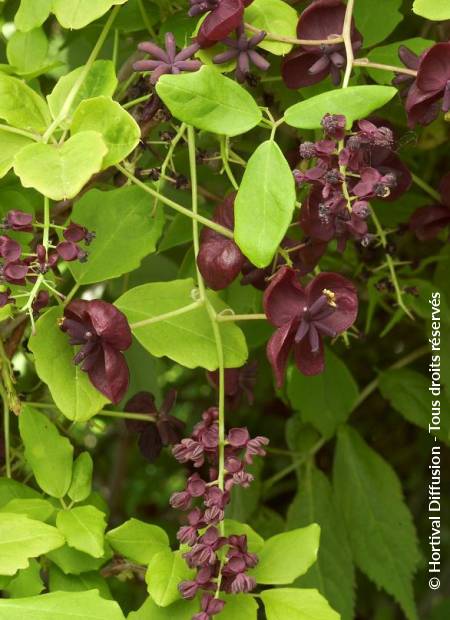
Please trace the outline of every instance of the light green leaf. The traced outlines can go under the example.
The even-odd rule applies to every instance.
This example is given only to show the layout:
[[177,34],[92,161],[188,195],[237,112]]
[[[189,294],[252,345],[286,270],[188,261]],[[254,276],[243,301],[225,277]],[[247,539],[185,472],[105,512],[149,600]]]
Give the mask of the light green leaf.
[[77,108],[74,114],[71,126],[72,135],[89,130],[100,132],[108,149],[101,168],[105,169],[122,161],[138,144],[141,136],[140,128],[133,118],[120,104],[105,96],[101,96],[82,101]]
[[253,264],[261,268],[266,267],[271,261],[291,221],[295,203],[295,181],[290,167],[278,145],[271,139],[259,145],[248,161],[235,203],[235,239],[240,248]]
[[180,593],[178,589],[178,585],[185,580],[193,579],[195,572],[188,567],[180,551],[173,551],[168,548],[153,556],[148,566],[146,576],[146,580],[149,594],[157,605],[161,607],[167,607],[180,598]]
[[362,3],[356,1],[353,13],[357,29],[363,34],[363,48],[371,47],[377,43],[385,41],[390,34],[403,19],[403,15],[399,9],[402,4],[402,0],[384,0],[382,3],[377,0],[366,0]]
[[23,569],[18,571],[17,575],[11,580],[9,582],[6,588],[2,588],[7,593],[10,598],[20,598],[38,595],[46,588],[41,577],[41,564],[34,559],[30,559],[28,568]]
[[[265,32],[271,32],[286,37],[296,37],[296,31],[298,20],[298,15],[294,8],[282,0],[255,0],[245,10],[245,22]],[[266,50],[275,55],[285,55],[292,49],[293,45],[276,41],[263,40],[259,45],[262,49]]]
[[52,592],[60,591],[71,592],[78,592],[95,589],[99,591],[101,597],[107,599],[112,599],[111,593],[107,581],[97,572],[89,572],[78,575],[65,575],[56,565],[51,564],[48,571],[49,591]]
[[317,588],[320,592],[341,615],[341,620],[353,620],[355,577],[351,551],[342,516],[336,508],[330,483],[325,475],[319,470],[314,467],[308,467],[301,473],[298,491],[288,511],[287,522],[288,529],[304,526],[312,522],[317,522],[321,529],[321,537],[317,560],[307,573],[295,581],[297,587]]
[[161,234],[164,222],[164,211],[158,208],[152,216],[152,204],[147,193],[137,186],[126,186],[108,192],[95,189],[88,192],[77,201],[71,215],[74,221],[91,231],[95,231],[96,236],[89,247],[89,257],[87,262],[70,264],[70,269],[79,284],[93,283],[117,277],[138,268],[142,259],[156,249],[156,244]]
[[[83,100],[101,96],[112,97],[117,86],[117,80],[114,65],[110,60],[98,60],[93,63],[75,97],[68,114],[66,120],[61,123],[62,128],[68,128],[70,124],[70,120],[75,110]],[[70,92],[80,77],[85,67],[81,66],[60,78],[52,92],[47,98],[51,114],[55,120],[60,113]]]
[[47,554],[47,557],[66,574],[77,575],[81,575],[90,571],[98,571],[113,555],[109,546],[106,546],[105,555],[101,558],[95,558],[90,555],[65,545]]
[[73,501],[78,502],[85,500],[91,494],[93,467],[93,462],[92,458],[88,452],[83,452],[75,459],[73,466],[72,482],[68,491],[68,495]]
[[[398,52],[400,46],[404,45],[410,49],[415,53],[419,55],[426,49],[433,45],[434,41],[417,37],[382,46],[378,46],[371,50],[367,55],[368,59],[372,62],[396,66],[401,66],[402,64],[399,59]],[[392,80],[395,76],[395,72],[371,68],[366,68],[367,71],[372,79],[380,84],[391,84]]]
[[40,499],[41,495],[36,491],[28,486],[11,479],[4,477],[0,478],[0,507],[4,506],[14,499]]
[[267,620],[279,620],[282,618],[288,620],[339,620],[339,614],[331,608],[325,598],[322,597],[316,589],[305,589],[283,588],[262,591],[260,595],[265,607]]
[[32,519],[46,522],[55,511],[54,506],[48,501],[41,498],[23,499],[16,498],[11,500],[4,506],[0,508],[0,512],[22,514]]
[[19,569],[28,568],[30,558],[39,556],[59,547],[64,544],[64,538],[56,528],[40,522],[30,519],[26,516],[13,513],[0,513],[0,575],[14,575]]
[[230,136],[234,136],[247,132],[258,124],[262,117],[261,111],[252,97],[247,91],[233,80],[221,75],[214,67],[204,66],[197,72],[178,75],[164,75],[157,81],[156,90],[159,96],[171,112],[177,119],[209,132]]
[[306,527],[275,535],[266,541],[259,555],[258,565],[251,572],[258,583],[279,585],[288,584],[307,571],[316,560],[319,547],[320,527],[315,523]]
[[404,502],[400,483],[394,471],[386,461],[366,444],[356,431],[348,427],[343,427],[339,433],[334,466],[334,484],[338,506],[343,515],[346,524],[354,559],[358,567],[372,580],[396,598],[409,620],[416,620],[417,616],[413,595],[412,580],[419,558],[416,533],[409,510]]
[[[202,367],[212,371],[218,367],[216,343],[208,313],[204,307],[198,307],[186,313],[147,325],[134,328],[133,333],[142,345],[157,357],[166,356],[180,364],[189,368]],[[193,279],[185,279],[168,282],[152,283],[137,287],[127,292],[115,302],[117,307],[124,312],[131,324],[173,311],[193,303],[192,291],[196,288]],[[238,367],[244,364],[248,354],[244,336],[240,328],[230,322],[220,324],[226,367]],[[208,291],[207,296],[217,311],[227,308],[215,292]]]
[[132,518],[117,528],[107,532],[106,537],[113,549],[127,558],[139,563],[148,564],[156,554],[167,549],[169,545],[169,540],[165,531],[160,527],[146,523],[136,519]]
[[13,165],[15,156],[26,146],[33,143],[32,139],[17,134],[2,130],[2,126],[0,123],[0,139],[1,143],[0,158],[0,178],[3,178],[12,167]]
[[302,421],[310,423],[326,437],[332,436],[338,427],[348,419],[358,395],[358,388],[351,374],[344,363],[330,350],[326,348],[325,357],[325,371],[319,375],[307,377],[303,375],[293,366],[288,369],[287,392],[290,403],[293,408],[301,413]]
[[124,616],[118,604],[101,598],[97,590],[71,593],[63,592],[56,592],[23,599],[8,599],[0,600],[0,620],[81,620],[124,620]]
[[108,402],[106,398],[92,386],[86,373],[73,363],[74,349],[69,343],[67,335],[62,332],[58,325],[58,320],[61,316],[61,310],[53,307],[36,322],[36,333],[30,337],[29,346],[35,357],[36,371],[41,380],[46,383],[57,406],[68,419],[75,421],[86,421],[98,412]]
[[435,21],[442,21],[450,19],[450,6],[448,0],[414,0],[413,7],[413,11],[418,15],[427,19]]
[[66,539],[69,546],[86,553],[96,558],[101,558],[104,554],[104,534],[106,526],[105,514],[93,506],[85,506],[75,507],[69,510],[62,510],[58,513],[56,521],[57,528],[60,530]]
[[45,62],[48,50],[48,40],[42,28],[36,28],[27,32],[16,31],[8,41],[6,50],[8,61],[16,70],[16,73],[23,74],[28,74],[41,69]]
[[40,132],[46,129],[50,121],[50,116],[45,100],[26,84],[19,79],[10,76],[0,72],[0,118],[4,119],[10,125],[33,132]]
[[53,200],[63,200],[75,197],[89,180],[93,174],[100,171],[107,148],[100,133],[92,131],[87,131],[73,136],[62,145],[53,145],[40,143],[32,144],[22,149],[15,157],[14,168],[24,187],[31,187]]
[[80,29],[102,16],[114,5],[125,3],[128,0],[70,0],[70,3],[65,0],[53,0],[53,10],[59,22],[63,28],[74,29]]
[[368,85],[352,86],[345,89],[340,89],[322,93],[292,106],[285,111],[285,122],[294,127],[308,129],[320,128],[322,119],[325,114],[345,114],[347,122],[347,128],[351,127],[353,121],[364,118],[391,100],[398,91],[392,86]]
[[149,597],[144,603],[139,610],[130,613],[126,620],[191,620],[192,616],[199,610],[198,600],[187,601],[187,600],[178,601],[167,607],[158,607]]
[[253,597],[246,594],[235,594],[233,595],[228,595],[222,596],[226,603],[224,608],[218,617],[221,620],[257,620],[258,605],[256,601]]
[[42,490],[52,496],[58,498],[63,498],[69,487],[72,475],[72,465],[73,447],[67,438],[60,435],[57,429],[47,416],[25,404],[19,417],[19,430],[25,449],[25,458]]
[[52,0],[21,0],[19,8],[15,15],[14,21],[17,29],[23,32],[27,32],[41,26],[47,19],[50,13],[52,5]]

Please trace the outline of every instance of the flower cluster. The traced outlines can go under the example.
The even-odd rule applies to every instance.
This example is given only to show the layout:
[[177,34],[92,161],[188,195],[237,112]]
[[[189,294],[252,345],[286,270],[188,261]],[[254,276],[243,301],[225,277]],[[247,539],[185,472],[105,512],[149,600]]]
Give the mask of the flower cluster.
[[223,535],[223,523],[225,509],[230,500],[231,489],[235,486],[248,487],[254,478],[245,468],[252,463],[255,456],[264,456],[268,439],[260,436],[251,439],[247,428],[231,428],[227,434],[224,449],[224,470],[223,484],[219,484],[219,433],[218,410],[214,406],[203,413],[201,421],[194,427],[192,434],[173,447],[173,454],[180,463],[190,463],[196,470],[207,464],[209,482],[196,471],[188,478],[185,490],[173,494],[170,501],[173,508],[189,511],[186,524],[179,529],[177,536],[180,543],[191,547],[184,555],[189,566],[197,571],[194,579],[182,582],[179,586],[182,596],[187,599],[193,599],[199,591],[203,591],[201,612],[193,616],[193,620],[207,620],[222,610],[224,602],[214,595],[220,592],[237,594],[251,591],[257,584],[246,572],[257,564],[257,557],[248,551],[246,535]]
[[134,63],[133,67],[135,71],[151,72],[151,76],[150,81],[154,85],[163,74],[179,74],[185,71],[196,71],[201,67],[202,62],[191,58],[200,48],[199,44],[195,43],[177,52],[176,41],[173,33],[169,32],[165,36],[165,49],[159,47],[155,44],[151,42],[144,42],[138,45],[138,49],[154,57],[149,60],[140,60]]

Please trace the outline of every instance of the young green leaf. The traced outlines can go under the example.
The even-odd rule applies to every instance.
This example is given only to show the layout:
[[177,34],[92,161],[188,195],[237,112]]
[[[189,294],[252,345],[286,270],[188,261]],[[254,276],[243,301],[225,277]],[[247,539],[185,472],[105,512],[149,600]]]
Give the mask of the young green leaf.
[[368,85],[361,85],[325,92],[300,102],[288,108],[285,113],[285,119],[286,123],[296,128],[313,129],[321,127],[321,120],[325,114],[345,114],[348,129],[350,128],[355,120],[364,118],[391,100],[398,91],[392,86]]
[[15,173],[19,176],[24,187],[31,187],[53,200],[63,200],[75,197],[89,180],[93,174],[101,170],[103,159],[107,152],[107,148],[100,133],[92,131],[86,131],[73,136],[61,146],[40,143],[32,144],[22,149],[15,157],[14,166]]
[[146,582],[148,587],[148,591],[154,602],[161,607],[167,607],[180,598],[180,593],[177,586],[183,581],[193,579],[196,572],[188,567],[180,551],[173,551],[168,548],[155,554],[149,563],[146,575]]
[[36,491],[30,487],[11,479],[4,477],[0,477],[0,507],[7,505],[11,500],[18,499],[40,499],[41,495]]
[[295,181],[290,167],[278,145],[271,139],[259,145],[249,160],[235,202],[235,239],[240,248],[253,264],[261,268],[266,267],[272,260],[279,244],[283,238],[291,221],[295,203]]
[[88,284],[113,278],[138,268],[142,259],[156,249],[156,244],[161,234],[164,223],[164,212],[159,208],[152,216],[152,206],[147,193],[137,186],[127,186],[106,192],[95,189],[88,192],[77,201],[71,215],[72,220],[97,234],[89,247],[89,257],[86,263],[73,263],[69,266],[78,284]]
[[65,544],[65,545],[47,554],[47,556],[64,574],[77,575],[81,575],[91,571],[98,571],[113,555],[112,551],[108,545],[105,545],[105,552],[104,556],[100,558],[96,558],[86,553],[77,550]]
[[315,467],[307,467],[302,473],[297,493],[288,511],[287,522],[287,529],[305,526],[312,521],[317,522],[321,529],[321,537],[317,560],[306,573],[295,581],[295,585],[302,588],[317,588],[335,610],[341,614],[341,620],[353,620],[354,614],[354,599],[355,577],[351,551],[342,516],[336,508],[330,483],[325,475]]
[[427,19],[437,21],[442,21],[450,19],[450,6],[447,0],[414,0],[413,7],[413,11],[418,15]]
[[50,114],[44,99],[20,79],[15,78],[0,72],[0,118],[5,120],[10,125],[32,132],[40,132],[44,131],[50,122]]
[[178,75],[163,75],[158,81],[156,88],[158,95],[176,118],[193,126],[210,132],[230,136],[234,136],[247,132],[258,124],[262,117],[261,111],[252,96],[243,88],[233,80],[222,75],[214,68],[209,66],[203,66],[199,71]]
[[8,595],[11,598],[21,598],[33,596],[40,594],[45,588],[45,586],[41,576],[41,565],[36,559],[29,559],[29,567],[18,571],[15,577],[9,581],[7,587],[2,588]]
[[58,514],[56,520],[57,527],[65,537],[68,545],[78,550],[86,553],[96,558],[101,558],[104,554],[104,534],[106,526],[105,515],[95,507],[91,505],[75,507],[69,510],[61,510]]
[[88,592],[57,592],[20,599],[6,599],[0,600],[0,620],[78,620],[82,618],[86,620],[126,620],[117,602],[104,600],[95,589]]
[[283,617],[289,620],[339,620],[339,614],[331,608],[326,599],[321,596],[317,590],[313,589],[304,589],[282,588],[262,591],[260,595],[266,611],[267,620],[278,620]]
[[22,514],[32,519],[45,522],[54,514],[55,510],[54,506],[48,501],[41,498],[23,499],[16,498],[11,500],[6,504],[0,508],[0,512]]
[[106,537],[113,549],[127,558],[133,561],[144,564],[148,564],[155,555],[162,551],[167,550],[169,544],[169,540],[165,531],[159,527],[154,525],[148,524],[139,520],[132,518],[116,528],[107,532]]
[[8,42],[6,50],[8,61],[16,70],[17,74],[28,74],[38,70],[44,66],[48,50],[48,40],[42,28],[36,28],[27,32],[15,32]]
[[0,575],[14,575],[18,569],[28,568],[30,558],[37,557],[59,547],[64,544],[64,536],[54,527],[28,518],[27,516],[13,513],[0,513]]
[[220,614],[220,620],[257,620],[258,606],[256,601],[253,597],[246,594],[235,594],[233,595],[228,595],[222,596],[226,603],[223,610]]
[[149,597],[139,609],[128,616],[127,620],[191,620],[192,617],[198,610],[199,605],[197,600],[188,601],[186,600],[178,601],[167,607],[159,607]]
[[[197,307],[188,312],[146,325],[134,327],[133,333],[142,345],[157,357],[166,356],[180,364],[189,368],[202,367],[212,371],[218,367],[216,344],[213,331],[207,310],[203,307]],[[192,279],[151,283],[131,289],[116,301],[117,307],[125,313],[130,323],[138,322],[174,311],[193,303],[192,292],[196,289]],[[244,336],[240,328],[230,322],[220,324],[226,367],[238,367],[244,364],[248,354]],[[208,292],[208,297],[216,310],[220,312],[226,308],[216,293]]]
[[86,421],[98,412],[108,402],[106,398],[92,386],[86,373],[73,363],[74,351],[73,347],[69,344],[67,336],[61,331],[58,325],[58,320],[61,316],[61,309],[53,308],[44,314],[36,323],[36,333],[30,337],[29,348],[34,354],[37,374],[47,385],[57,406],[68,419],[75,421]]
[[12,133],[2,130],[2,126],[0,124],[0,139],[2,147],[0,151],[0,178],[3,178],[13,166],[15,156],[26,146],[33,143],[33,140],[24,136]]
[[312,524],[306,527],[275,535],[266,541],[259,555],[259,561],[256,568],[250,571],[258,583],[279,585],[292,583],[298,577],[306,572],[316,561],[319,547],[320,527],[316,524]]
[[402,4],[402,0],[390,0],[381,3],[377,0],[365,0],[365,2],[355,2],[353,13],[357,29],[360,31],[363,37],[363,48],[371,47],[380,42],[385,41],[403,19],[403,15],[399,9]]
[[[282,0],[255,0],[245,9],[245,22],[265,32],[271,32],[286,37],[296,37],[296,31],[298,19],[298,15],[294,8]],[[292,48],[292,44],[268,40],[263,40],[259,45],[259,47],[275,55],[286,55]]]
[[113,6],[119,4],[123,4],[128,0],[72,0],[68,3],[67,0],[53,0],[52,9],[56,16],[59,22],[63,28],[74,29],[79,29],[83,28],[90,23],[103,15]]
[[81,574],[82,575],[65,575],[55,564],[50,564],[48,574],[48,588],[50,592],[64,591],[67,592],[80,592],[93,589],[98,590],[101,597],[109,600],[113,599],[106,579],[102,577],[99,573],[94,571]]
[[52,0],[20,0],[20,5],[15,15],[14,20],[16,27],[19,31],[26,32],[37,28],[43,24],[49,16],[52,6]]
[[339,433],[333,475],[338,507],[342,513],[346,524],[354,559],[358,567],[372,580],[396,598],[409,620],[416,620],[417,616],[413,595],[412,580],[419,558],[416,534],[410,513],[404,502],[400,483],[394,471],[386,461],[366,444],[356,431],[348,427],[343,427]]
[[120,104],[105,96],[101,96],[82,101],[74,112],[71,128],[71,135],[86,131],[95,131],[101,134],[108,149],[103,161],[102,168],[106,168],[122,161],[138,144],[141,136],[140,128],[133,118]]
[[76,502],[84,501],[91,494],[93,467],[93,461],[91,455],[87,452],[82,452],[76,459],[74,462],[73,467],[72,481],[68,491],[68,494],[71,499]]
[[47,416],[25,404],[19,417],[19,430],[25,449],[25,458],[42,490],[52,496],[58,498],[63,498],[69,487],[72,475],[72,465],[73,447],[68,439],[60,435],[57,429]]

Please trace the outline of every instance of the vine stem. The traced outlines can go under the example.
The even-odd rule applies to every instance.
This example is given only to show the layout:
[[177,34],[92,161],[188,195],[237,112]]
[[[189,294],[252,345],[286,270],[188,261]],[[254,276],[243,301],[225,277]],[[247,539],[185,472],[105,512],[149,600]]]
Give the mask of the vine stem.
[[344,19],[342,35],[346,52],[346,67],[342,84],[342,88],[347,88],[349,84],[354,58],[351,36],[352,17],[355,0],[348,0]]
[[6,125],[1,125],[0,123],[0,131],[4,131],[10,133],[12,133],[26,137],[34,141],[35,141],[39,142],[41,138],[42,137],[22,129],[16,128]]
[[[134,412],[117,411],[104,409],[94,414],[96,415],[120,419],[128,419],[146,421],[148,422],[155,421],[155,417],[150,414],[145,414]],[[53,403],[26,401],[25,405],[26,404],[34,408],[41,409],[53,409],[59,411],[59,408]]]
[[379,63],[372,62],[365,58],[361,58],[359,59],[354,59],[352,65],[359,67],[368,67],[387,71],[391,71],[396,73],[408,75],[415,77],[417,76],[417,71],[411,69],[390,65]]
[[218,322],[241,321],[250,320],[266,320],[266,315],[257,313],[253,314],[235,314],[231,313],[229,314],[217,314],[215,319],[217,323]]
[[426,193],[435,200],[440,203],[442,199],[439,193],[421,178],[414,174],[412,174],[412,179],[415,184],[419,187]]
[[69,93],[60,111],[55,118],[46,131],[43,136],[43,141],[47,142],[60,124],[67,116],[79,90],[84,82],[104,43],[119,11],[122,5],[117,5],[111,12],[93,49],[77,80],[76,80]]
[[194,214],[193,212],[159,193],[155,190],[138,179],[136,177],[120,164],[116,164],[116,168],[133,183],[154,197],[160,200],[164,204],[184,215],[214,230],[224,236],[230,239],[234,239],[232,231],[198,214]]
[[138,328],[163,321],[167,319],[187,313],[203,305],[204,302],[202,300],[198,300],[190,304],[169,312],[134,323],[130,324],[130,328],[134,330]]
[[3,422],[4,430],[3,428],[4,442],[4,450],[6,473],[7,478],[11,478],[11,458],[10,435],[10,411],[8,399],[6,391],[3,385],[4,384],[0,384],[0,393],[2,398],[3,404]]
[[[269,40],[282,42],[291,44],[296,45],[313,46],[324,45],[334,45],[343,42],[343,37],[341,36],[330,37],[326,39],[300,39],[293,37],[286,36],[275,34],[276,33],[267,32],[264,40]],[[261,32],[261,29],[247,23],[244,24],[246,30],[257,33]]]
[[[160,193],[161,187],[161,183],[165,175],[167,167],[169,163],[172,159],[175,149],[178,144],[183,137],[186,130],[186,124],[182,123],[173,139],[171,141],[168,151],[160,169],[160,176],[157,183],[157,192]],[[155,198],[154,205],[154,211],[158,205],[158,198]]]

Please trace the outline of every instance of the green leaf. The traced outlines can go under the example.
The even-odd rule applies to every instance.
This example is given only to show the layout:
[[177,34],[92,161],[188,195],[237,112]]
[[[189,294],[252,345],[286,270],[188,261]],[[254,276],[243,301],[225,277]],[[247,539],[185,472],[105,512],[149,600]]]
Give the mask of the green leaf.
[[72,135],[89,130],[100,132],[108,149],[101,168],[105,169],[122,161],[139,143],[141,135],[141,130],[133,118],[120,104],[105,96],[101,96],[82,101],[77,108],[74,114],[71,126]]
[[106,548],[105,555],[101,558],[95,558],[85,553],[65,545],[58,549],[47,554],[47,557],[66,574],[80,575],[90,571],[98,571],[112,556],[112,552],[108,545]]
[[358,567],[372,580],[396,598],[408,619],[413,620],[417,618],[413,595],[412,580],[419,558],[416,534],[411,515],[403,499],[401,485],[394,471],[386,461],[366,444],[356,431],[348,427],[343,427],[339,433],[334,466],[334,484],[338,505],[346,523],[354,559]]
[[77,223],[96,233],[96,237],[89,247],[89,257],[87,262],[70,264],[70,268],[78,284],[89,284],[113,278],[138,268],[142,259],[147,255],[154,252],[164,224],[164,211],[159,209],[152,216],[152,207],[148,194],[137,186],[126,186],[119,189],[109,191],[91,190],[76,202],[71,217]]
[[27,32],[16,31],[8,42],[6,50],[8,61],[16,70],[16,73],[23,74],[29,74],[42,68],[47,57],[48,47],[48,40],[42,28],[36,28]]
[[57,406],[68,419],[75,421],[86,421],[98,412],[108,402],[106,398],[92,386],[86,373],[73,363],[74,349],[69,343],[67,336],[59,329],[58,320],[62,314],[60,308],[52,308],[37,321],[35,334],[29,339],[29,347],[34,355],[37,375],[46,383]]
[[[166,356],[178,363],[189,368],[202,367],[212,371],[218,367],[216,343],[209,315],[204,307],[198,307],[186,313],[133,329],[133,333],[142,345],[156,357]],[[117,307],[124,312],[131,324],[173,311],[193,303],[192,291],[196,288],[193,279],[186,279],[167,282],[151,283],[131,289],[116,301]],[[221,333],[226,367],[238,367],[244,365],[248,354],[244,336],[240,328],[230,322],[219,324]],[[218,312],[227,308],[216,293],[208,291],[207,296]]]
[[91,455],[87,452],[82,452],[76,459],[74,462],[73,467],[72,481],[68,493],[70,499],[76,502],[84,501],[91,494],[93,467],[93,461]]
[[0,620],[77,620],[81,619],[86,620],[125,620],[118,603],[101,598],[97,590],[92,590],[88,592],[77,592],[73,593],[57,592],[21,599],[8,599],[0,600]]
[[300,102],[288,108],[285,113],[285,122],[294,127],[308,129],[320,128],[322,118],[326,113],[335,114],[345,114],[348,128],[350,128],[354,121],[365,117],[384,105],[394,97],[397,91],[393,86],[363,85],[361,86],[352,86],[345,89],[339,89],[323,93]]
[[106,537],[109,543],[115,551],[121,554],[131,560],[143,564],[148,564],[156,554],[167,549],[169,545],[169,540],[165,531],[160,527],[146,523],[136,519],[132,518],[117,528],[107,532]]
[[218,617],[221,620],[257,620],[258,605],[256,601],[253,597],[246,594],[236,594],[234,595],[228,595],[222,596],[226,603],[224,608]]
[[63,28],[74,29],[80,29],[102,16],[114,5],[125,3],[128,0],[70,0],[70,3],[65,0],[53,0],[53,10],[59,22]]
[[338,426],[346,421],[352,410],[358,395],[358,388],[351,374],[345,364],[330,350],[326,348],[325,357],[326,361],[324,372],[319,375],[307,377],[303,375],[293,366],[288,369],[287,393],[291,406],[301,413],[302,421],[311,423],[324,437],[330,437],[335,433]]
[[40,499],[41,495],[33,489],[12,479],[2,477],[0,480],[0,507],[4,506],[14,499]]
[[260,595],[265,607],[267,620],[279,620],[282,618],[288,620],[339,620],[339,614],[331,608],[325,598],[322,597],[316,589],[305,589],[283,588],[262,591]]
[[198,611],[199,605],[196,599],[189,601],[185,600],[176,602],[168,607],[158,607],[149,597],[137,612],[131,612],[127,619],[128,620],[191,620],[192,616]]
[[12,167],[13,165],[15,156],[25,147],[34,142],[29,138],[2,130],[2,125],[0,125],[0,139],[2,147],[0,151],[0,178],[3,178]]
[[258,124],[262,117],[261,111],[252,97],[248,92],[233,80],[221,75],[214,67],[204,66],[197,72],[178,75],[163,75],[158,81],[156,87],[157,93],[169,110],[176,118],[193,126],[210,132],[230,136],[234,136],[247,132]]
[[287,522],[288,529],[304,526],[312,522],[317,522],[321,529],[321,537],[317,560],[305,575],[296,580],[295,585],[300,587],[317,588],[320,592],[341,615],[341,620],[353,620],[355,577],[351,551],[343,520],[335,505],[331,486],[327,478],[321,471],[314,467],[307,467],[302,473],[297,493],[288,511]]
[[307,571],[316,560],[319,547],[320,527],[314,523],[306,527],[275,535],[266,541],[259,555],[258,565],[251,572],[258,583],[279,585],[288,584]]
[[54,514],[55,510],[54,506],[48,501],[41,498],[23,499],[16,498],[10,500],[5,506],[0,507],[0,512],[22,514],[32,519],[45,522]]
[[180,593],[178,589],[178,585],[185,580],[193,579],[195,572],[188,567],[180,551],[173,551],[168,548],[154,555],[149,563],[146,575],[146,580],[149,594],[157,605],[161,607],[167,607],[180,598]]
[[27,516],[13,513],[0,513],[0,575],[14,575],[18,569],[28,568],[30,558],[39,556],[59,547],[64,544],[64,538],[56,528],[38,521],[30,519]]
[[363,48],[371,47],[377,43],[385,41],[390,34],[403,19],[403,15],[399,10],[402,4],[402,0],[385,0],[382,3],[377,0],[365,0],[364,4],[356,1],[353,13],[357,29],[363,34]]
[[447,0],[414,0],[412,10],[418,15],[427,19],[435,21],[442,21],[450,19],[450,6]]
[[248,547],[251,552],[259,554],[259,553],[264,545],[264,539],[250,526],[245,523],[242,523],[235,520],[226,518],[224,521],[224,526],[225,536],[236,535],[245,535],[247,538]]
[[107,148],[100,133],[92,131],[87,131],[73,136],[62,145],[54,145],[39,143],[29,145],[22,149],[15,157],[14,170],[19,177],[24,187],[31,187],[53,200],[64,200],[75,197],[89,180],[93,174],[101,170],[103,158],[107,152]]
[[19,8],[15,15],[14,21],[17,29],[23,32],[27,32],[41,26],[47,19],[50,13],[52,5],[52,0],[21,0]]
[[[297,11],[288,4],[282,0],[255,0],[252,4],[245,9],[245,22],[263,31],[275,33],[282,36],[295,38],[298,19]],[[263,40],[259,45],[259,47],[275,55],[285,55],[292,49],[293,45],[276,41]]]
[[55,426],[46,415],[25,404],[19,417],[19,430],[25,449],[25,459],[32,470],[37,482],[44,492],[56,498],[63,498],[69,487],[72,475],[72,465],[73,447],[68,439],[61,436]]
[[40,132],[46,129],[50,121],[50,115],[45,101],[33,90],[26,84],[19,79],[10,76],[0,72],[0,118],[4,119],[10,125],[33,132]]
[[[101,96],[112,97],[117,86],[117,80],[113,62],[108,60],[98,60],[93,63],[75,97],[68,114],[66,120],[61,123],[62,128],[68,128],[70,125],[70,120],[74,112],[78,106],[83,100]],[[52,92],[47,98],[52,117],[56,119],[60,113],[70,92],[82,74],[85,67],[81,66],[60,78],[54,88]]]
[[[368,59],[372,62],[396,66],[401,66],[402,64],[399,59],[398,53],[399,47],[403,45],[407,47],[412,51],[418,55],[435,43],[431,40],[417,37],[377,47],[369,51],[367,55]],[[391,84],[392,80],[395,76],[395,72],[370,68],[366,68],[367,71],[372,79],[381,84]]]
[[23,569],[18,571],[17,575],[9,582],[6,588],[2,588],[7,593],[10,598],[19,598],[33,596],[40,594],[45,587],[41,577],[41,565],[34,559],[30,559],[28,568]]
[[93,506],[81,506],[66,510],[62,510],[58,513],[56,521],[57,528],[60,530],[66,539],[69,546],[86,553],[96,558],[101,558],[104,554],[104,534],[106,526],[105,514]]
[[[294,178],[290,167],[278,145],[271,139],[259,145],[248,161],[235,203],[235,239],[241,250],[254,265],[261,268],[265,267],[272,261],[273,257],[291,222],[296,196]],[[255,228],[255,221],[259,223]]]
[[71,592],[78,592],[95,589],[99,591],[100,597],[108,599],[112,599],[111,593],[107,581],[97,572],[89,572],[78,575],[66,575],[55,565],[51,564],[48,571],[49,591],[52,592],[60,591]]

